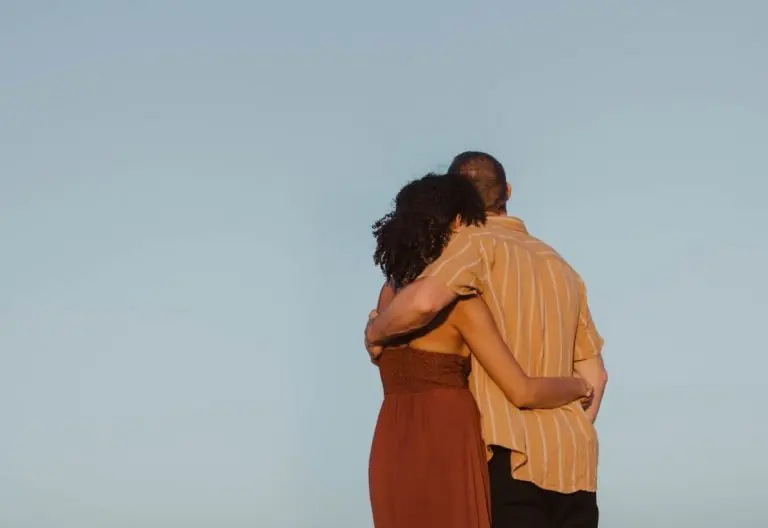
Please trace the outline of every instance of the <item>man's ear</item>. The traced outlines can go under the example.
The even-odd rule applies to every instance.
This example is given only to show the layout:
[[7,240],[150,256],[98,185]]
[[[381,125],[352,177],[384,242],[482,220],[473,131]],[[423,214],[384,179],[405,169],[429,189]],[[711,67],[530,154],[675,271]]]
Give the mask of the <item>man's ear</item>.
[[511,199],[512,191],[511,185],[508,182],[506,185],[506,199],[509,200]]

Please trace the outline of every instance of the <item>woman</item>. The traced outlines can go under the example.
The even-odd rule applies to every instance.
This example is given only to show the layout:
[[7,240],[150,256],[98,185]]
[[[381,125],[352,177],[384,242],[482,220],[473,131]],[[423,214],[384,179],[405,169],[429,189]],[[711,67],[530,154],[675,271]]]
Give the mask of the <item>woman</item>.
[[[490,528],[489,494],[485,447],[481,434],[479,413],[468,387],[471,353],[515,406],[530,408],[553,408],[590,395],[591,388],[580,378],[529,378],[517,364],[498,331],[488,308],[478,296],[459,300],[447,309],[428,327],[385,348],[377,360],[385,393],[372,444],[369,471],[369,484],[375,528]],[[483,203],[473,185],[461,176],[430,174],[407,185],[398,193],[393,211],[373,225],[377,245],[373,261],[382,268],[387,281],[381,290],[377,311],[385,308],[397,290],[417,278],[423,270],[441,254],[453,231],[461,225],[481,224],[485,222]]]

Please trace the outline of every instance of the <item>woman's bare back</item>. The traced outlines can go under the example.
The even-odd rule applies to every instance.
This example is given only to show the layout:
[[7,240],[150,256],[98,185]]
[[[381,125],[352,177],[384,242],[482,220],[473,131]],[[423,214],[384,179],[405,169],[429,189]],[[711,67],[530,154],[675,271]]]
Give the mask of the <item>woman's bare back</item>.
[[[470,356],[470,350],[458,329],[457,323],[462,318],[463,301],[459,300],[449,306],[430,323],[422,329],[397,341],[397,345],[408,345],[416,349],[428,352],[459,355],[465,357]],[[377,309],[380,313],[388,306],[394,296],[395,292],[388,284],[382,288]]]

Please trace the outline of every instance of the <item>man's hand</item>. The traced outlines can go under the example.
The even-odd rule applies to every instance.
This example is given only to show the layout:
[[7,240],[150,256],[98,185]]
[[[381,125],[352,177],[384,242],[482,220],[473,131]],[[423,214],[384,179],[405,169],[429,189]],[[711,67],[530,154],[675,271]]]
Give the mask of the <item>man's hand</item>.
[[364,338],[365,347],[369,354],[371,361],[375,363],[378,359],[383,350],[382,346],[371,343],[369,339],[369,331],[372,324],[378,315],[378,313],[376,310],[372,310],[369,314],[367,324],[365,329]]

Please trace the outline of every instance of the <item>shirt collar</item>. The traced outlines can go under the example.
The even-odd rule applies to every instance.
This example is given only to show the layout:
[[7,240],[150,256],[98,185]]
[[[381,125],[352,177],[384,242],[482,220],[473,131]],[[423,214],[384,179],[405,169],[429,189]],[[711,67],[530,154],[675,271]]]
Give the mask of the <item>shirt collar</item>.
[[527,234],[528,234],[527,228],[522,220],[516,217],[501,215],[487,215],[487,221],[502,225],[510,229]]

